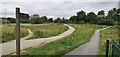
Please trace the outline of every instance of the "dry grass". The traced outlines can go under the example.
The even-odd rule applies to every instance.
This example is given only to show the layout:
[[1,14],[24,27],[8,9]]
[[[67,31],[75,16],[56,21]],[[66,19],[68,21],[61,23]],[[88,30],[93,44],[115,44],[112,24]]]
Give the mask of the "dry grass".
[[[7,42],[11,40],[15,39],[15,33],[16,35],[15,29],[16,31],[15,26],[16,25],[11,25],[7,24],[9,25],[3,25],[2,28],[2,40],[3,44],[5,42]],[[20,28],[21,35],[20,33],[21,38],[27,36],[28,34],[27,28],[23,27]]]
[[22,26],[28,28],[33,32],[34,35],[30,38],[27,39],[43,38],[50,37],[59,35],[60,34],[67,30],[68,30],[68,26],[67,28],[64,24],[59,24],[52,23],[48,24],[41,24],[27,25],[28,26],[24,25]]

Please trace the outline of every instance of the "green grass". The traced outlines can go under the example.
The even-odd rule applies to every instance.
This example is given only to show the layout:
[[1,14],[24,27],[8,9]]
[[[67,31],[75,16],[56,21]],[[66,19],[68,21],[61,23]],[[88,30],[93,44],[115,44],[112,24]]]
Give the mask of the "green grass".
[[[116,26],[114,26],[112,27],[102,31],[101,31],[100,35],[101,33],[100,38],[99,47],[99,51],[98,55],[105,55],[106,47],[106,41],[107,39],[111,41],[112,40],[118,40],[118,27]],[[119,37],[119,39],[120,39],[120,38]]]
[[34,35],[31,37],[27,39],[43,38],[50,37],[59,35],[60,34],[66,31],[67,29],[68,31],[68,27],[63,24],[59,24],[51,23],[49,24],[39,24],[29,25],[25,26],[27,25],[22,25],[27,28],[28,28],[32,31]]
[[84,24],[68,24],[74,27],[76,29],[74,33],[66,37],[56,41],[49,43],[39,47],[35,48],[31,48],[24,50],[27,51],[21,54],[23,55],[60,55],[61,56],[69,52],[79,46],[89,41],[91,37],[97,28],[98,29],[105,27],[105,26],[96,25]]
[[[57,24],[51,23],[49,24],[21,24],[21,38],[27,36],[28,34],[27,30],[28,28],[31,29],[34,34],[31,38],[28,39],[32,39],[37,38],[42,38],[54,36],[59,35],[59,34],[64,32],[64,31],[68,30],[68,26],[67,28],[66,26],[62,24]],[[15,39],[15,24],[11,24],[9,25],[5,25],[1,26],[2,28],[1,27],[2,30],[0,32],[2,32],[0,35],[2,35],[0,39],[0,41],[2,37],[2,42],[5,43],[3,42],[7,42],[11,40]]]
[[[7,42],[11,40],[15,39],[15,34],[16,34],[15,30],[16,32],[15,25],[3,25],[2,28],[2,32],[1,30],[2,34],[2,43]],[[28,34],[27,28],[23,27],[20,28],[21,32],[20,30],[21,34],[19,35],[22,37],[20,38],[27,36]]]
[[0,43],[2,43],[2,25],[0,25]]

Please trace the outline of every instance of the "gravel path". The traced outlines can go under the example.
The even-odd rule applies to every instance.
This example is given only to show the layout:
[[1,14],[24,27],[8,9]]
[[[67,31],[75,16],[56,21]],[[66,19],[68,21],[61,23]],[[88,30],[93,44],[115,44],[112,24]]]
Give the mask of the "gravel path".
[[21,40],[25,40],[26,39],[33,36],[33,32],[29,29],[28,28],[28,33],[29,33],[26,37],[22,38],[21,39]]
[[[64,55],[63,57],[66,57],[70,55],[97,55],[99,50],[98,45],[99,45],[99,38],[100,38],[100,30],[104,30],[110,27],[108,27],[98,30],[97,29],[91,38],[90,41],[73,50],[74,50]],[[66,55],[68,55],[66,56]]]
[[[59,39],[67,36],[73,33],[75,30],[74,28],[66,24],[63,24],[69,28],[69,29],[63,33],[57,36],[46,38],[35,39],[29,40],[23,40],[27,38],[21,39],[21,50],[32,47],[38,46],[44,43],[45,44]],[[0,44],[0,47],[2,47],[2,50],[0,50],[0,53],[3,53],[1,54],[0,55],[6,55],[12,53],[14,53],[16,50],[16,43],[15,45],[16,41],[14,41],[16,40],[5,43]]]

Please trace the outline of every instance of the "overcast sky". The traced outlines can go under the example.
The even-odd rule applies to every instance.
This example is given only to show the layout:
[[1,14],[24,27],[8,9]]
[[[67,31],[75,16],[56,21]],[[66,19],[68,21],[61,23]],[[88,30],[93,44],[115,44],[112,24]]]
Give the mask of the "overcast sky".
[[15,8],[17,7],[21,8],[21,12],[23,13],[27,13],[31,15],[35,14],[39,14],[41,17],[41,15],[44,16],[56,18],[59,17],[63,18],[61,17],[69,18],[71,16],[75,15],[76,13],[77,12],[81,10],[83,10],[88,13],[89,12],[93,11],[94,12],[96,13],[100,10],[105,10],[107,14],[107,11],[113,8],[118,8],[118,1],[120,0],[113,1],[115,0],[104,0],[106,1],[102,0],[96,0],[98,1],[94,0],[1,0],[0,5],[0,7],[2,7],[0,10],[0,17],[5,17],[5,8],[6,10],[6,16],[9,17],[15,17]]

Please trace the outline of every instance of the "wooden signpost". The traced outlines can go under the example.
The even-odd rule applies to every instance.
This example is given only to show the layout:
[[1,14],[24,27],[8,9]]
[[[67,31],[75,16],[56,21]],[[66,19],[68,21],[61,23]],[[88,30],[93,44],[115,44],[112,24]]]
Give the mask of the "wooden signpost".
[[20,13],[20,8],[17,7],[16,10],[16,53],[17,57],[20,57],[20,19],[29,19],[30,15],[29,17],[29,14],[24,13]]
[[20,12],[20,8],[16,8],[16,56],[19,57],[20,57],[20,14],[19,16]]

